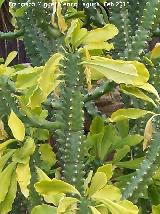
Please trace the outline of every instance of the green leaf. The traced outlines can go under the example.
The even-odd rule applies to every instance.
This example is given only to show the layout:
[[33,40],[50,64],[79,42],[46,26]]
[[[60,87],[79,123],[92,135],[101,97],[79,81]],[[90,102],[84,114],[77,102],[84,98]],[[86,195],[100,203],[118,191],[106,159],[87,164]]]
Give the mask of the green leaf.
[[107,177],[108,182],[112,177],[113,173],[113,169],[112,164],[106,164],[102,166],[97,169],[97,172],[101,172],[105,173],[105,174]]
[[113,163],[121,161],[130,151],[130,147],[127,145],[126,145],[122,148],[117,150],[115,154],[114,153]]
[[30,88],[35,85],[36,87],[38,79],[43,70],[43,67],[38,68],[28,67],[24,69],[17,72],[16,88],[17,87],[19,89],[26,90],[26,89]]
[[56,156],[54,152],[53,151],[52,147],[48,144],[41,144],[40,147],[39,151],[40,151],[41,156],[41,160],[45,162],[50,168],[55,165],[55,164],[57,160],[56,161]]
[[50,181],[51,180],[40,168],[36,166],[37,176],[38,174],[38,180],[41,181],[46,180]]
[[91,184],[88,190],[87,195],[91,196],[96,192],[103,188],[107,183],[107,177],[105,173],[103,172],[96,172],[94,176],[92,178]]
[[90,171],[88,174],[88,175],[84,182],[84,191],[87,192],[88,191],[88,187],[91,181],[93,175],[93,171]]
[[3,3],[5,0],[0,0],[0,7],[1,7]]
[[55,207],[47,205],[39,205],[34,208],[33,209],[31,213],[32,214],[57,214],[57,209]]
[[80,195],[80,194],[76,188],[69,184],[61,180],[53,179],[50,181],[46,181],[48,180],[39,182],[38,181],[35,185],[35,187],[36,191],[43,195],[52,195],[60,193],[74,193]]
[[93,134],[97,134],[103,131],[104,129],[104,122],[102,117],[95,117],[92,121],[90,128],[91,136]]
[[9,213],[12,209],[12,205],[16,196],[17,188],[17,184],[16,175],[15,171],[12,175],[10,185],[8,189],[8,193],[7,193],[5,198],[4,201],[3,200],[0,204],[0,212],[1,214],[5,214]]
[[33,135],[32,135],[34,139],[38,139],[40,141],[44,141],[48,140],[50,135],[49,130],[45,129],[38,128],[34,128],[33,131]]
[[154,59],[160,58],[160,43],[156,43],[156,44],[151,53],[151,58]]
[[1,173],[3,169],[7,162],[13,154],[15,150],[12,150],[6,153],[6,154],[1,157],[0,158],[0,173]]
[[57,85],[57,76],[58,78],[59,74],[57,74],[57,68],[59,64],[60,60],[64,59],[63,58],[63,55],[59,53],[56,53],[47,61],[44,67],[44,69],[40,76],[39,81],[38,79],[39,87],[45,95],[46,96],[47,96],[54,90]]
[[105,49],[109,51],[109,50],[113,49],[113,44],[111,43],[110,45],[108,42],[104,42],[111,39],[117,35],[118,34],[118,30],[114,25],[110,24],[106,24],[104,27],[95,29],[90,31],[89,30],[87,34],[84,38],[82,42],[84,46],[84,48],[87,48],[88,50],[101,49]]
[[127,145],[127,146],[132,147],[130,146],[134,146],[142,142],[144,138],[143,136],[136,134],[134,135],[129,135],[121,140],[120,142],[116,143],[113,144],[113,148],[115,149],[119,149]]
[[112,214],[138,214],[139,210],[138,212],[138,207],[132,204],[132,202],[125,200],[126,201],[114,202],[113,201],[106,199],[104,199],[100,200],[102,199],[98,200],[105,205],[106,205],[108,209],[109,209]]
[[11,139],[6,141],[5,142],[0,144],[0,151],[4,149],[9,145],[18,141],[15,139]]
[[[63,197],[64,199],[65,194],[61,193],[57,193],[59,194],[49,195],[43,196],[45,201],[48,203],[53,204],[56,206],[58,206],[59,202]],[[36,169],[38,177],[38,181],[45,181],[43,180],[51,181],[51,179],[38,167],[36,167]]]
[[23,140],[25,136],[25,127],[23,123],[22,122],[12,110],[11,113],[9,117],[8,124],[8,125],[10,128],[14,137],[18,140],[20,141],[24,141]]
[[18,164],[16,170],[17,180],[19,184],[21,191],[26,198],[29,197],[29,191],[28,186],[30,183],[31,175],[30,170],[29,163],[25,164],[26,165],[22,164]]
[[160,212],[160,205],[157,206],[153,205],[152,208],[152,214],[159,214]]
[[113,122],[122,121],[120,120],[129,119],[137,119],[141,117],[143,117],[148,114],[152,114],[153,115],[154,113],[150,111],[139,109],[131,108],[127,108],[129,109],[120,109],[115,112],[111,115],[110,121]]
[[116,122],[116,126],[121,136],[122,138],[123,136],[123,138],[127,136],[129,131],[129,120],[127,119],[123,119],[125,120],[118,121]]
[[81,22],[77,19],[75,20],[73,20],[69,29],[68,30],[67,35],[65,39],[65,41],[68,46],[72,43],[72,47],[76,48],[83,45],[83,48],[87,48],[88,50],[101,49],[105,49],[109,51],[109,50],[113,48],[113,44],[110,44],[107,42],[106,41],[111,39],[116,35],[118,34],[118,30],[114,25],[110,24],[106,24],[104,27],[95,29],[90,31],[86,31],[88,30],[84,28],[81,28]]
[[59,205],[57,209],[57,212],[60,213],[66,213],[66,211],[68,211],[72,206],[78,202],[78,199],[69,197],[65,197],[64,199],[60,200]]
[[152,100],[154,99],[152,99],[148,96],[144,94],[141,90],[135,87],[130,87],[123,85],[122,84],[120,88],[122,92],[128,95],[135,96],[135,97],[140,99],[151,103],[155,106],[156,106],[156,103]]
[[108,126],[105,126],[104,131],[103,140],[102,138],[101,145],[101,150],[100,159],[101,161],[105,160],[106,156],[110,151],[112,147],[113,143],[117,143],[118,145],[118,143],[121,139],[120,135],[119,137],[114,126],[110,125],[106,125]]
[[83,28],[81,30],[81,24],[79,20],[77,18],[75,21],[74,19],[71,23],[71,25],[69,29],[68,30],[65,40],[65,42],[67,45],[68,47],[71,43],[74,48],[75,48],[79,46],[82,42],[82,41],[85,37],[87,34],[87,29]]
[[108,214],[108,210],[107,207],[102,204],[101,205],[97,205],[96,208],[101,214]]
[[106,185],[106,186],[98,191],[94,194],[93,194],[91,198],[95,200],[95,199],[97,200],[102,199],[106,199],[112,201],[120,201],[121,195],[120,189],[112,185]]
[[0,140],[5,140],[7,137],[7,133],[4,128],[4,124],[2,120],[0,120]]
[[35,149],[35,147],[34,140],[32,138],[28,137],[25,142],[23,146],[16,151],[13,156],[12,159],[15,163],[27,164],[29,162],[30,156],[34,153]]
[[90,69],[91,69],[91,74],[93,74],[93,76],[98,76],[96,77],[100,78],[104,77],[117,83],[120,84],[120,83],[129,84],[137,87],[146,83],[149,79],[149,73],[146,67],[141,63],[137,61],[129,61],[115,60],[108,58],[96,56],[94,56],[89,59],[85,61],[81,62]]
[[[17,51],[14,51],[10,53],[7,58],[5,62],[5,66],[8,66],[13,60],[17,55]],[[0,5],[1,7],[1,3],[0,1]],[[2,1],[4,0],[0,0]]]
[[5,198],[8,192],[11,181],[11,178],[16,164],[14,163],[10,163],[0,174],[1,189],[0,196],[0,202],[4,201]]
[[133,160],[121,162],[116,163],[116,166],[124,168],[132,169],[136,169],[139,168],[140,165],[144,158],[143,157],[141,158],[137,158]]
[[95,207],[91,206],[89,206],[92,212],[92,214],[101,214]]
[[118,29],[114,26],[116,25],[110,24],[106,24],[105,26],[101,28],[97,28],[88,32],[87,36],[83,39],[83,44],[87,44],[85,45],[92,43],[96,43],[103,42],[109,40],[113,38],[118,34]]
[[107,79],[115,81],[117,83],[122,83],[135,85],[133,84],[138,76],[137,71],[134,65],[127,63],[124,61],[109,59],[110,58],[99,57],[95,56],[97,57],[90,57],[92,58],[81,63],[83,64],[91,69],[91,74],[94,73],[100,73],[100,75],[106,77]]
[[137,87],[140,88],[148,92],[154,94],[159,100],[159,95],[157,90],[150,84],[148,83],[144,83],[146,84],[140,85]]

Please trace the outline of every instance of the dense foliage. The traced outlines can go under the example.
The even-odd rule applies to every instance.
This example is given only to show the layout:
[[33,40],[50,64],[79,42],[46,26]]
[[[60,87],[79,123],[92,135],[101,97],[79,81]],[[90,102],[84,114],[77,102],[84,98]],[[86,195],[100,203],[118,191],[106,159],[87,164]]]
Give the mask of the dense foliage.
[[[10,9],[15,27],[15,32],[0,33],[0,39],[11,39],[19,36],[23,39],[31,64],[10,65],[16,56],[17,52],[11,52],[6,60],[1,59],[0,66],[0,95],[1,99],[0,108],[0,214],[14,213],[49,214],[72,214],[76,213],[81,214],[87,213],[96,214],[138,214],[149,213],[158,214],[160,209],[160,194],[159,155],[160,151],[159,136],[159,80],[160,46],[158,43],[151,52],[146,46],[159,25],[159,16],[160,2],[156,0],[144,1],[125,1],[121,4],[116,5],[116,1],[110,1],[111,7],[107,8],[105,2],[98,2],[94,8],[95,1],[91,1],[92,5],[88,5],[86,1],[64,1],[55,0],[53,5],[48,1],[35,1],[31,3],[13,0]],[[108,117],[96,108],[95,100],[107,93],[115,92],[115,89],[119,91],[125,107],[117,110]],[[91,121],[89,131],[86,127],[86,121]],[[137,18],[133,15],[135,6],[137,10]]]

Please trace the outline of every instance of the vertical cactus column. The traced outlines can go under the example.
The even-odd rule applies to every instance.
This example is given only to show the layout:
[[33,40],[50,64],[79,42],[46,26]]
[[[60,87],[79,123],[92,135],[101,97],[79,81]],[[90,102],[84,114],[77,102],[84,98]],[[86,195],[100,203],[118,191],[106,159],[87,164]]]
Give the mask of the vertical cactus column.
[[84,94],[83,96],[84,91],[85,79],[83,68],[80,64],[80,55],[77,53],[66,53],[65,58],[63,62],[63,70],[64,74],[63,81],[61,89],[61,98],[60,96],[61,107],[58,111],[56,115],[58,120],[64,125],[60,130],[57,130],[58,146],[58,158],[61,165],[62,171],[62,179],[69,183],[73,185],[82,193],[83,191],[83,179],[84,175],[83,168],[84,168],[83,163],[83,147],[84,137],[83,133],[84,127],[84,117],[83,106]]

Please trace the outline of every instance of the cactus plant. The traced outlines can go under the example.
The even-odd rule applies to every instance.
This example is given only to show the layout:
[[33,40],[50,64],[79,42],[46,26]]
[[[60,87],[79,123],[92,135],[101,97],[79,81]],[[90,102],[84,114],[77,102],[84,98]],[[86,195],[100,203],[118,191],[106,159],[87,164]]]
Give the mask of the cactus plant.
[[[98,169],[92,177],[93,172],[90,172],[84,184],[84,180],[87,175],[89,166],[85,163],[84,150],[86,142],[86,137],[84,131],[84,110],[88,108],[91,113],[92,105],[91,101],[109,91],[118,84],[122,90],[128,94],[127,87],[132,87],[132,95],[156,105],[158,104],[157,100],[152,98],[151,96],[159,97],[157,92],[153,86],[148,83],[149,77],[149,73],[146,67],[141,63],[135,60],[135,50],[134,44],[129,59],[134,61],[115,60],[109,56],[105,56],[105,51],[109,52],[113,48],[113,44],[108,41],[118,34],[118,30],[114,25],[105,23],[104,16],[96,9],[82,9],[81,13],[76,12],[74,16],[80,16],[80,18],[66,21],[59,12],[60,7],[54,12],[54,17],[59,25],[56,30],[56,35],[54,38],[55,32],[51,27],[50,15],[46,16],[46,9],[42,10],[38,7],[30,7],[26,8],[20,8],[24,15],[17,18],[17,26],[24,32],[24,42],[32,63],[40,67],[31,66],[22,68],[14,67],[9,68],[8,63],[2,65],[2,72],[0,86],[8,94],[0,93],[5,98],[0,105],[0,115],[10,136],[16,138],[16,142],[23,144],[16,144],[16,148],[6,161],[7,165],[3,170],[3,175],[6,169],[16,169],[17,177],[15,180],[15,171],[13,174],[14,182],[18,182],[22,193],[26,196],[30,195],[32,214],[39,212],[44,209],[49,211],[56,212],[56,206],[58,210],[64,210],[62,200],[70,200],[68,213],[74,213],[76,209],[78,213],[94,213],[104,209],[106,213],[109,211],[113,213],[119,212],[121,213],[128,212],[137,214],[139,209],[130,202],[121,200],[121,195],[119,189],[111,185],[106,186],[107,182],[112,176],[112,169],[111,165],[104,165]],[[32,137],[35,128],[41,129],[49,131],[49,137],[55,137],[57,141],[54,145],[57,157],[57,166],[58,170],[53,172],[50,178],[42,171],[35,160],[37,157],[37,150]],[[133,120],[148,113],[153,114],[153,112],[137,109],[126,109],[111,116],[110,120],[105,122],[108,123],[126,119],[129,111]],[[138,175],[133,181],[137,187],[141,184],[137,181],[140,176],[143,178],[144,173],[153,173],[145,168],[146,164],[154,165],[157,154],[157,148],[152,147],[142,166]],[[30,193],[28,193],[28,180],[30,173],[25,177],[25,185],[21,179],[20,169],[28,169],[28,164],[32,165],[31,170],[32,175]],[[54,205],[52,206],[44,204],[40,205],[40,201],[33,189],[35,174],[34,175],[35,165],[39,179],[35,186],[36,190],[43,196],[45,201]],[[132,186],[128,185],[123,195],[124,198],[139,196],[139,193],[132,191]],[[92,81],[104,79],[104,84],[94,90],[88,92],[91,86]],[[1,159],[12,149],[13,144],[7,141],[2,144],[2,148],[5,148],[6,153],[2,153]],[[100,196],[106,193],[109,189],[114,191],[117,196],[114,198],[107,198]],[[94,193],[94,185],[102,175],[104,185],[98,185],[98,189]],[[93,15],[88,22],[89,15],[95,13],[99,15],[99,23],[95,22]],[[8,193],[6,189],[0,204],[1,211],[6,203],[4,196]],[[56,204],[55,199],[48,196],[57,194],[60,199]],[[69,28],[62,32],[61,31],[64,26],[64,22],[67,22]],[[136,43],[139,47],[140,38],[135,35]],[[12,200],[9,207],[6,212],[11,211]],[[48,104],[51,110],[47,116]],[[157,5],[158,1],[153,1],[153,6]],[[14,121],[19,130],[15,129],[13,122]],[[131,207],[132,212],[126,208],[127,206]],[[141,24],[146,27],[146,21]],[[64,213],[67,208],[63,211],[59,211],[59,213]],[[39,10],[43,18],[39,17]],[[103,26],[97,29],[96,25]],[[28,151],[23,153],[27,146]],[[149,22],[153,17],[149,16]],[[56,185],[60,187],[56,191]],[[153,159],[150,156],[154,153]],[[90,187],[85,187],[90,183]],[[64,197],[66,193],[70,194]],[[157,146],[157,137],[156,144],[152,144]],[[63,23],[59,22],[63,19]]]

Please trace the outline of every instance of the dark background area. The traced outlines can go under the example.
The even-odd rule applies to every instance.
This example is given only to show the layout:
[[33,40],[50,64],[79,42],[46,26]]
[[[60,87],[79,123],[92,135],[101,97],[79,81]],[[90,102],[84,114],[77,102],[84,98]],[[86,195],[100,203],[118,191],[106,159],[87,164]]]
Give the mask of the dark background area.
[[[24,63],[28,62],[28,60],[25,53],[25,49],[23,43],[23,41],[14,39],[16,40],[0,40],[0,59],[2,56],[5,60],[7,56],[11,51],[18,51],[18,54],[16,58],[13,63],[15,64],[20,63]],[[1,8],[0,9],[0,30],[1,32],[5,32],[14,31],[14,28],[11,23],[11,15],[9,12],[9,0],[6,0],[3,4]]]

